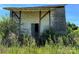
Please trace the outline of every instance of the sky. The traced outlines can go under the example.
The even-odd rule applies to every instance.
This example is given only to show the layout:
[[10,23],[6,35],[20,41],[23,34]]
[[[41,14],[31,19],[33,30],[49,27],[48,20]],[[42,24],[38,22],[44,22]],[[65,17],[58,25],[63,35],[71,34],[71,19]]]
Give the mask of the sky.
[[[65,9],[66,21],[69,22],[76,24],[78,27],[79,25],[79,4],[66,4],[65,7]],[[6,16],[9,16],[9,11],[3,9],[3,7],[27,7],[40,6],[44,6],[48,4],[0,4],[0,17],[8,15]]]

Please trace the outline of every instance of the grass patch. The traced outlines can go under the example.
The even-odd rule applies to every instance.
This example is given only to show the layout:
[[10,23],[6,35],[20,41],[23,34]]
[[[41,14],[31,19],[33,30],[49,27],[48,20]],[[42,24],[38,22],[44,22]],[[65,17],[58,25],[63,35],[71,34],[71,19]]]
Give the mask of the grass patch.
[[36,47],[6,47],[0,46],[0,54],[78,54],[79,52],[79,48],[68,46],[67,47],[58,45],[46,45],[45,47],[41,47],[41,48],[34,46]]

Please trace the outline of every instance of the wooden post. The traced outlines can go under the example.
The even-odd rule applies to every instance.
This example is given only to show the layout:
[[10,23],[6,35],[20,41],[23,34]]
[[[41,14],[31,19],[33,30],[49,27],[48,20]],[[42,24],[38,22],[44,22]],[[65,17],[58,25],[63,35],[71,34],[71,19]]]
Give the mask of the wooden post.
[[50,9],[49,12],[49,28],[51,28],[51,18]]
[[13,11],[10,11],[10,20],[13,20]]
[[39,35],[40,37],[40,33],[41,23],[41,11],[39,11]]
[[14,22],[13,19],[13,12],[14,11],[10,10],[10,27],[9,28],[11,32],[13,25]]
[[19,11],[19,36],[20,38],[21,30],[21,11]]

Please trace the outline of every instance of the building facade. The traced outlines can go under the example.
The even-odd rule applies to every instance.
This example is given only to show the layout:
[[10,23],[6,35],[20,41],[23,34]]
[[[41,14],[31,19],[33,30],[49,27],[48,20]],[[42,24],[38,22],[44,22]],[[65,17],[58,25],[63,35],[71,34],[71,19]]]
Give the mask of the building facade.
[[27,33],[29,35],[33,36],[37,36],[41,35],[44,30],[50,28],[50,27],[53,28],[54,31],[59,33],[64,34],[66,33],[66,26],[65,11],[65,6],[61,6],[63,5],[59,6],[45,6],[31,7],[18,8],[17,6],[17,8],[13,7],[9,7],[3,8],[10,11],[10,14],[11,20],[15,20],[15,21],[18,26],[18,33],[20,34],[21,33],[26,34]]

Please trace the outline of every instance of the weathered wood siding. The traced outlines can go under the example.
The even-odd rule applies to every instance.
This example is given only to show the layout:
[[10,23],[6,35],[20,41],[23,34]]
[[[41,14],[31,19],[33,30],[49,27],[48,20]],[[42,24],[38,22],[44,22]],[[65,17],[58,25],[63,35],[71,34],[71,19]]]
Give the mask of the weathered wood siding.
[[[66,31],[66,24],[65,15],[65,11],[64,7],[62,8],[54,8],[56,9],[53,8],[51,9],[50,14],[51,23],[50,23],[53,29],[57,32],[61,33],[65,33]],[[39,17],[39,11],[21,11],[21,32],[25,33],[29,33],[27,34],[31,35],[31,24],[34,23],[39,23],[40,18]],[[49,28],[49,12],[45,17],[41,19],[40,28],[40,33],[42,33],[45,29]],[[43,11],[45,10],[41,11],[41,16],[42,16],[48,11]],[[15,18],[14,17],[14,19],[15,19]]]
[[22,26],[21,24],[21,29],[23,32],[24,33],[29,33],[27,34],[31,35],[31,24],[34,23],[39,23],[39,12],[37,11],[22,11],[22,12],[21,16],[22,14],[21,21]]
[[[21,21],[21,25],[22,23],[21,28],[21,30],[25,32],[23,33],[29,33],[27,34],[31,35],[31,24],[34,23],[39,23],[39,11],[22,11],[21,16],[22,14]],[[42,33],[44,29],[48,28],[49,24],[49,18],[48,14],[42,19],[41,20],[40,29],[40,33]],[[41,16],[42,16],[48,11],[42,11]]]
[[57,8],[52,11],[54,12],[51,12],[51,21],[52,19],[51,23],[52,21],[52,26],[53,30],[54,30],[58,33],[65,34],[66,32],[66,25],[65,12],[65,8],[64,7],[62,8]]

